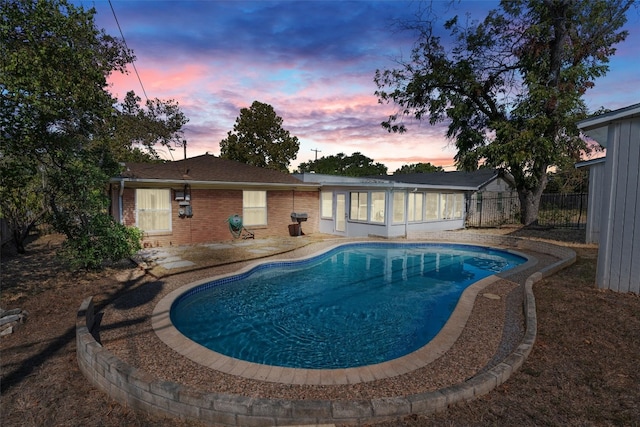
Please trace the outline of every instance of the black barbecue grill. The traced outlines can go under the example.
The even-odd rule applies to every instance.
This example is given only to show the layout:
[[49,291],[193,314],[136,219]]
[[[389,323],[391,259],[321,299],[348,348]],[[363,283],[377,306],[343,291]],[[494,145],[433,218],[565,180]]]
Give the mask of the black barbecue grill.
[[291,221],[297,223],[290,226],[290,234],[293,236],[297,236],[304,235],[301,228],[301,222],[307,221],[308,217],[308,213],[301,213],[291,212]]

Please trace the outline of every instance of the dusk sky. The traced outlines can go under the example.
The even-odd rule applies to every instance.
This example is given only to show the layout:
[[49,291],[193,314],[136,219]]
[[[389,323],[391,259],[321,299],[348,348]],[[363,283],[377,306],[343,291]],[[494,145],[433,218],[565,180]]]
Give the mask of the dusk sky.
[[[408,132],[403,135],[387,133],[379,124],[397,109],[392,105],[381,105],[374,94],[376,86],[373,80],[376,69],[394,68],[394,59],[407,58],[416,39],[413,33],[396,31],[393,22],[413,18],[421,2],[409,1],[153,1],[111,1],[128,46],[137,55],[135,64],[148,97],[176,101],[190,120],[185,129],[189,157],[206,153],[219,154],[219,143],[232,130],[241,108],[248,107],[256,100],[271,105],[283,120],[283,127],[300,140],[300,149],[290,168],[318,157],[359,152],[387,166],[390,174],[404,164],[426,162],[452,169],[455,150],[444,136],[446,124],[438,126],[409,121]],[[616,109],[640,102],[640,10],[632,8],[625,28],[631,33],[610,61],[610,71],[584,97],[591,111],[601,108]],[[462,1],[452,9],[443,1],[434,3],[441,11],[442,20],[455,14],[482,19],[498,3],[494,1]],[[114,36],[121,36],[109,3],[105,0],[73,0],[74,4],[97,9],[96,24]],[[111,92],[121,100],[129,89],[145,99],[138,78],[131,67],[128,75],[115,74],[111,79]],[[183,158],[182,147],[172,152],[161,150],[161,157],[178,160]]]

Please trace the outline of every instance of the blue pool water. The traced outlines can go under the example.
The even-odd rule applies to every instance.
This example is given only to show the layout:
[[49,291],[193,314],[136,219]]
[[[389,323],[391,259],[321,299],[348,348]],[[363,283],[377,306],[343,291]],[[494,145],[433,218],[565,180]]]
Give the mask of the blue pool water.
[[374,364],[401,357],[427,344],[442,328],[450,316],[464,290],[472,283],[523,263],[526,259],[504,251],[480,247],[463,245],[392,243],[346,244],[316,257],[299,261],[262,264],[243,274],[210,282],[189,291],[179,297],[171,308],[171,321],[182,334],[212,350],[231,357],[257,363],[287,367],[314,369],[346,368]]

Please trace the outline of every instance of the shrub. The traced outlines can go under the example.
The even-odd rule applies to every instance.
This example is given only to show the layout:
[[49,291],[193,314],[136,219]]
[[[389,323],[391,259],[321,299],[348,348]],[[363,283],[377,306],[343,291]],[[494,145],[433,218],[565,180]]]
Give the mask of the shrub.
[[142,231],[134,227],[128,227],[117,222],[106,213],[100,213],[90,218],[86,233],[79,234],[66,240],[60,254],[72,269],[101,269],[106,262],[116,262],[132,255],[141,249]]

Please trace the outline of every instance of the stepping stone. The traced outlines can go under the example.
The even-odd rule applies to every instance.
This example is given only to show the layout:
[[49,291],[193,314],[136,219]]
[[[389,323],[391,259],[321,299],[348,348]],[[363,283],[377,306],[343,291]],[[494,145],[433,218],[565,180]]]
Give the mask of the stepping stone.
[[166,269],[174,269],[178,268],[189,267],[195,265],[195,263],[185,260],[179,260],[181,261],[170,262],[165,264],[165,263],[161,264],[162,267]]
[[257,248],[259,249],[248,249],[247,252],[257,254],[261,254],[270,252],[270,250],[265,249],[261,249]]
[[254,242],[244,241],[246,242],[241,242],[235,243],[235,246],[245,246],[254,245]]
[[225,249],[232,248],[233,246],[233,245],[222,243],[216,243],[212,244],[206,244],[202,246],[204,246],[211,249]]
[[151,260],[167,258],[173,256],[172,254],[166,251],[155,251],[151,252],[142,252],[138,254],[144,259],[151,259]]
[[164,266],[164,264],[169,263],[173,263],[181,260],[181,258],[177,256],[168,256],[168,257],[156,260],[156,263]]

